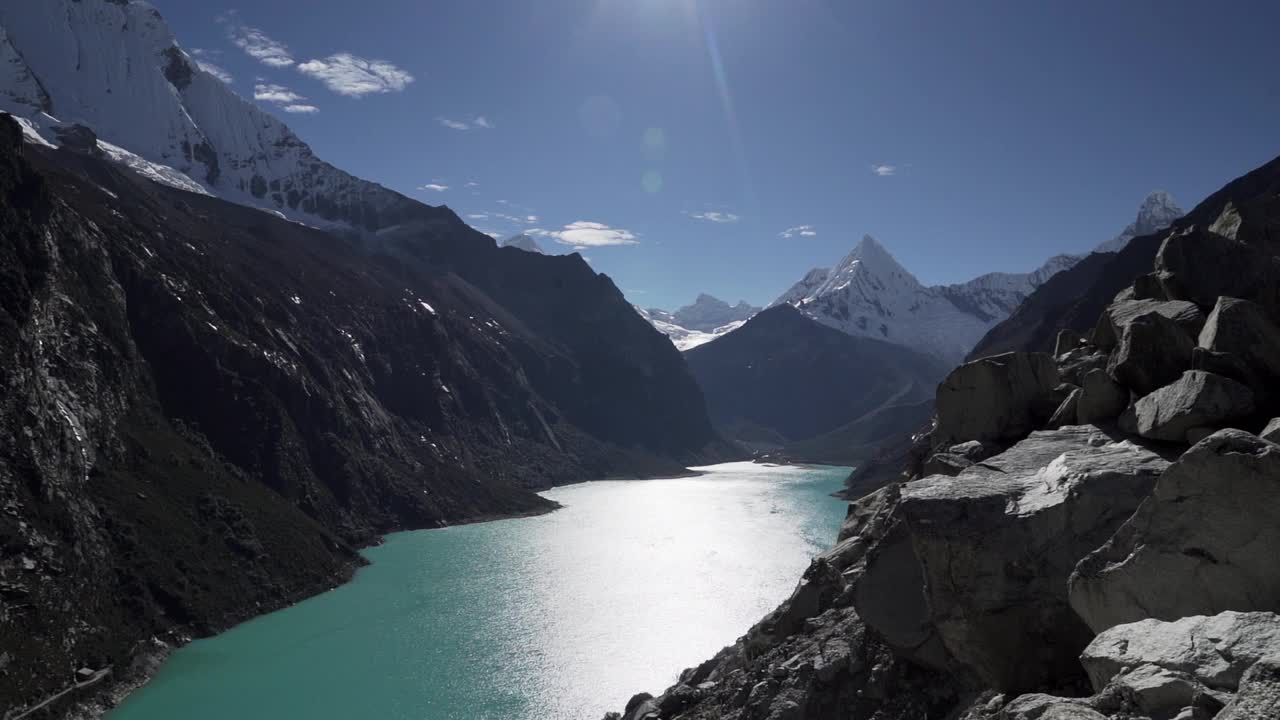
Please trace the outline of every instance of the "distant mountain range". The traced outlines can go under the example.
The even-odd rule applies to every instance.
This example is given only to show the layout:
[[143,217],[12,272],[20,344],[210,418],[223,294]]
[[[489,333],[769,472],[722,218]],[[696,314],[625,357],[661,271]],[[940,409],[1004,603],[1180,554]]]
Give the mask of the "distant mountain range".
[[[1054,276],[1079,264],[1086,256],[1062,254],[1051,258],[1036,270],[1026,273],[989,273],[961,284],[926,286],[900,264],[885,247],[868,234],[834,267],[812,269],[770,305],[791,305],[813,320],[853,336],[872,338],[933,355],[946,363],[957,364],[976,347],[985,336],[1012,314],[1033,293]],[[758,310],[742,302],[734,307],[703,294],[697,302],[672,314],[658,309],[636,310],[685,351],[733,331]],[[1169,226],[1184,213],[1168,192],[1156,191],[1146,197],[1135,218],[1120,234],[1098,246],[1097,253],[1114,253],[1123,249],[1133,238],[1148,235]]]
[[679,350],[685,351],[706,343],[736,329],[762,309],[741,301],[733,306],[706,293],[698,295],[694,302],[671,312],[656,308],[643,309],[637,306],[636,311],[661,332],[669,337]]
[[529,252],[539,254],[545,254],[544,250],[536,240],[531,236],[527,234],[519,234],[505,240],[502,244],[503,247],[514,247]]
[[868,235],[834,267],[814,269],[776,300],[773,305],[789,304],[818,322],[851,335],[892,343],[933,355],[945,362],[957,363],[989,329],[1009,315],[1028,294],[1054,274],[1079,262],[1078,256],[1058,255],[1030,273],[991,273],[962,284],[927,287],[898,263],[882,245]]

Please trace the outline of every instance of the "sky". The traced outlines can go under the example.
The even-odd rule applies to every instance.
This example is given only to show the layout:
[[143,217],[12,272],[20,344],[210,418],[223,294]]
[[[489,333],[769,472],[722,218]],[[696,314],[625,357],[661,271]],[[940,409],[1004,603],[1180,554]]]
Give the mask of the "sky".
[[731,302],[768,303],[813,267],[832,265],[869,232],[925,284],[961,282],[990,271],[1030,271],[1055,253],[1087,251],[1122,230],[1150,190],[1166,189],[1188,210],[1221,185],[1280,154],[1280,2],[1077,1],[860,2],[841,0],[259,0],[245,5],[154,0],[182,44],[244,95],[285,120],[322,159],[430,204],[449,206],[476,228],[501,238],[527,231],[552,253],[579,252],[639,306],[676,308],[704,291]]

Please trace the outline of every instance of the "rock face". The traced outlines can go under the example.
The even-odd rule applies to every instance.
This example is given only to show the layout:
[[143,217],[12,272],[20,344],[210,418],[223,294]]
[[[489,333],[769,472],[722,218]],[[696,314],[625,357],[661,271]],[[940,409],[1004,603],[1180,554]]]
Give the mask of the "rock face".
[[[953,478],[929,477],[904,486],[898,510],[910,534],[910,544],[922,570],[930,618],[950,655],[992,686],[1004,690],[1030,690],[1052,679],[1061,680],[1071,674],[1075,654],[1087,644],[1090,634],[1067,605],[1067,580],[1078,561],[1112,534],[1137,507],[1168,463],[1154,453],[1128,442],[1116,442],[1091,427],[1078,426],[1035,433],[1006,452],[967,469]],[[881,591],[871,586],[868,595]]]
[[965,364],[951,372],[938,388],[937,399],[940,435],[952,442],[1010,440],[1025,435],[1050,417],[1062,399],[1052,396],[1061,378],[1051,355],[1040,353],[1008,353]]
[[1262,610],[1280,607],[1280,574],[1275,571],[1275,555],[1280,546],[1280,447],[1239,430],[1223,430],[1198,443],[1166,471],[1141,509],[1107,543],[1080,563],[1070,581],[1071,605],[1095,631],[1145,618],[1170,620],[1189,615],[1213,614],[1226,610]]
[[1172,442],[1183,442],[1189,429],[1207,426],[1212,427],[1228,421],[1246,418],[1254,411],[1254,393],[1247,386],[1225,377],[1200,370],[1190,370],[1176,381],[1138,400],[1133,407],[1137,433],[1147,438]]

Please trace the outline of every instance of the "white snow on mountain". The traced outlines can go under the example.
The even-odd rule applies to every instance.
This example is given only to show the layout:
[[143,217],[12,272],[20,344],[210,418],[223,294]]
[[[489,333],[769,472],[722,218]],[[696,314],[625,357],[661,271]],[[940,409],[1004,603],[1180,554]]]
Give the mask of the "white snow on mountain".
[[1165,228],[1184,215],[1185,211],[1181,208],[1170,194],[1164,191],[1155,191],[1148,195],[1141,205],[1136,219],[1125,228],[1120,235],[1099,245],[1095,252],[1117,252],[1125,247],[1133,238],[1153,233]]
[[512,247],[538,254],[545,254],[543,249],[532,236],[522,233],[509,238],[501,244],[505,247]]
[[140,0],[27,0],[0,4],[0,109],[23,119],[49,142],[58,142],[59,131],[76,124],[93,129],[107,154],[155,179],[191,190],[196,186],[231,201],[262,208],[317,227],[350,228],[367,234],[412,220],[430,223],[442,212],[368,181],[361,180],[322,161],[282,122],[239,96],[180,47],[157,10]]
[[733,306],[708,294],[700,294],[693,303],[671,312],[656,308],[644,309],[636,306],[637,312],[657,329],[669,337],[679,350],[684,351],[711,341],[738,328],[762,309],[741,301]]
[[1031,273],[990,273],[965,283],[943,286],[925,286],[872,237],[866,236],[835,268],[811,270],[802,280],[780,296],[773,304],[790,304],[818,322],[856,336],[869,337],[926,352],[950,362],[959,362],[990,328],[1008,316],[1027,295],[1054,274],[1075,264],[1080,258],[1060,254]]

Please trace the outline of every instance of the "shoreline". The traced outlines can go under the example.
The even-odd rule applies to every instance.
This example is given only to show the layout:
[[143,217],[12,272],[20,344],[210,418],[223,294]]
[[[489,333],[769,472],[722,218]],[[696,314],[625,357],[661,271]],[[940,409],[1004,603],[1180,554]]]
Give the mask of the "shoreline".
[[[400,533],[438,530],[475,524],[537,517],[563,509],[564,505],[548,499],[549,507],[508,513],[487,513],[439,525],[393,529],[378,534],[356,548],[360,556],[322,586],[301,589],[282,604],[268,608],[261,608],[206,635],[197,636],[187,627],[173,627],[161,634],[139,639],[132,655],[87,686],[69,688],[43,701],[40,705],[20,709],[14,719],[39,710],[67,720],[102,720],[126,702],[127,698],[153,680],[170,656],[192,642],[221,635],[245,623],[289,608],[352,582],[360,570],[370,564],[363,551],[384,545],[387,536]],[[646,475],[619,475],[554,485],[535,492],[541,497],[544,492],[563,487],[604,481],[641,481],[697,477],[709,474],[703,471],[686,468],[683,472]],[[61,701],[69,703],[65,712],[60,715],[48,706],[55,705]],[[63,696],[76,694],[81,689],[86,691],[84,697],[72,699]]]

